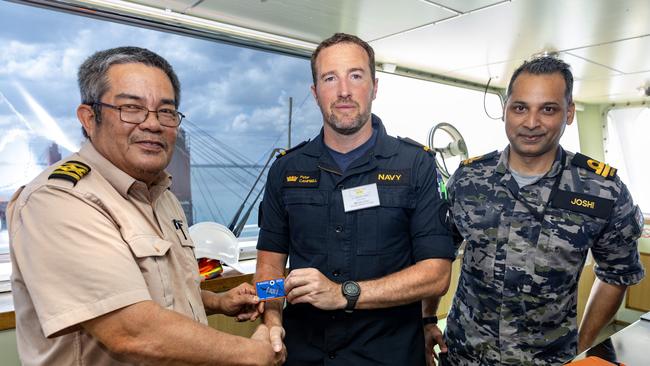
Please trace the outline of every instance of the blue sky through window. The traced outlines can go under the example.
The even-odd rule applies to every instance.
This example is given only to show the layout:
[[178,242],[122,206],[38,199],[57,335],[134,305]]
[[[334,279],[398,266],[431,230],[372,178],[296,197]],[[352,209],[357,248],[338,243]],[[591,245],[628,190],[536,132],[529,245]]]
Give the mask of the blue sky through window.
[[[263,164],[273,147],[286,147],[289,97],[293,97],[292,144],[316,135],[322,123],[320,113],[310,93],[311,75],[308,60],[285,55],[199,39],[2,1],[0,9],[0,202],[8,200],[15,189],[28,181],[47,165],[47,147],[54,141],[59,145],[63,157],[77,149],[83,140],[75,111],[80,99],[75,75],[81,62],[95,51],[118,46],[136,46],[148,48],[166,58],[174,66],[182,85],[180,109],[187,117],[183,124],[190,137],[190,146],[198,151],[208,151],[207,140],[195,138],[193,134],[200,133],[219,146],[221,156],[230,151],[240,163]],[[252,168],[246,173],[235,168],[221,169],[198,168],[204,171],[192,171],[196,221],[213,220],[227,224],[241,200],[259,170]],[[214,164],[208,153],[192,154],[192,164]],[[232,177],[242,177],[236,183]],[[248,222],[255,222],[254,214]]]

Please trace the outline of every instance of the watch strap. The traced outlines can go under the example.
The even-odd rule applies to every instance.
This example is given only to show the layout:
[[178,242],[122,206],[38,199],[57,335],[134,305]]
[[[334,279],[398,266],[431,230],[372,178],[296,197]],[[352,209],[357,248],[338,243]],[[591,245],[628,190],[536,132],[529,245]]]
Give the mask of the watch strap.
[[432,324],[437,324],[438,320],[437,316],[433,315],[435,316],[423,317],[422,319],[422,323],[423,325]]

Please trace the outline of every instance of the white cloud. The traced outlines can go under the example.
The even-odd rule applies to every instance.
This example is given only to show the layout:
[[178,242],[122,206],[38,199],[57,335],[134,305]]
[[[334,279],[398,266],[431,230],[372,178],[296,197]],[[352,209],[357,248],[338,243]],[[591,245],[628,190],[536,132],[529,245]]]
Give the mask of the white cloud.
[[51,66],[55,64],[56,55],[53,51],[39,49],[36,45],[28,44],[13,40],[9,40],[6,44],[3,51],[0,54],[0,75],[18,76],[29,79],[45,79],[51,77]]

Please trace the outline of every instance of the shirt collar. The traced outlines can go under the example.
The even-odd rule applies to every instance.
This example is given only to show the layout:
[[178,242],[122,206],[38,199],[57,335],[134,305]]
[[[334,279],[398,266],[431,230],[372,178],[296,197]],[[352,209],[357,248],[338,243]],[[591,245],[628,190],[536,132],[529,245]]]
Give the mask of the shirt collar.
[[[384,126],[380,118],[372,113],[371,120],[372,128],[377,131],[377,135],[375,145],[372,149],[375,156],[389,157],[397,153],[399,142],[395,139],[389,139]],[[302,153],[310,156],[319,157],[327,151],[323,138],[323,127],[318,135],[315,139],[311,141],[302,149]]]
[[171,186],[171,176],[165,171],[161,172],[158,178],[149,189],[145,183],[135,179],[117,167],[97,151],[91,142],[86,142],[79,151],[79,155],[89,162],[93,168],[97,169],[102,176],[126,199],[128,200],[129,190],[142,190],[146,191],[146,195],[149,196],[152,202],[156,200],[163,192]]
[[[563,166],[566,166],[568,157],[564,150],[561,146],[558,146],[556,153],[555,159],[552,165],[550,170],[544,175],[547,177],[554,177],[558,175],[562,169]],[[496,172],[502,174],[502,175],[509,171],[508,165],[509,157],[509,152],[510,146],[508,145],[502,152],[497,163]]]

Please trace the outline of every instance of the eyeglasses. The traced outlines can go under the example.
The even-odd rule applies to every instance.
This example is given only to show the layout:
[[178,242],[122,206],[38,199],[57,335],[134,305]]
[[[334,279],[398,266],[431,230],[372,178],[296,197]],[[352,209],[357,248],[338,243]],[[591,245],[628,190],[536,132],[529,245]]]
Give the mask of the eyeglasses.
[[137,124],[143,123],[147,119],[150,112],[155,113],[160,124],[167,127],[178,127],[185,116],[182,113],[172,109],[149,110],[146,108],[141,106],[128,104],[126,105],[117,106],[101,102],[95,102],[91,104],[94,106],[108,107],[119,111],[121,121],[128,123]]

